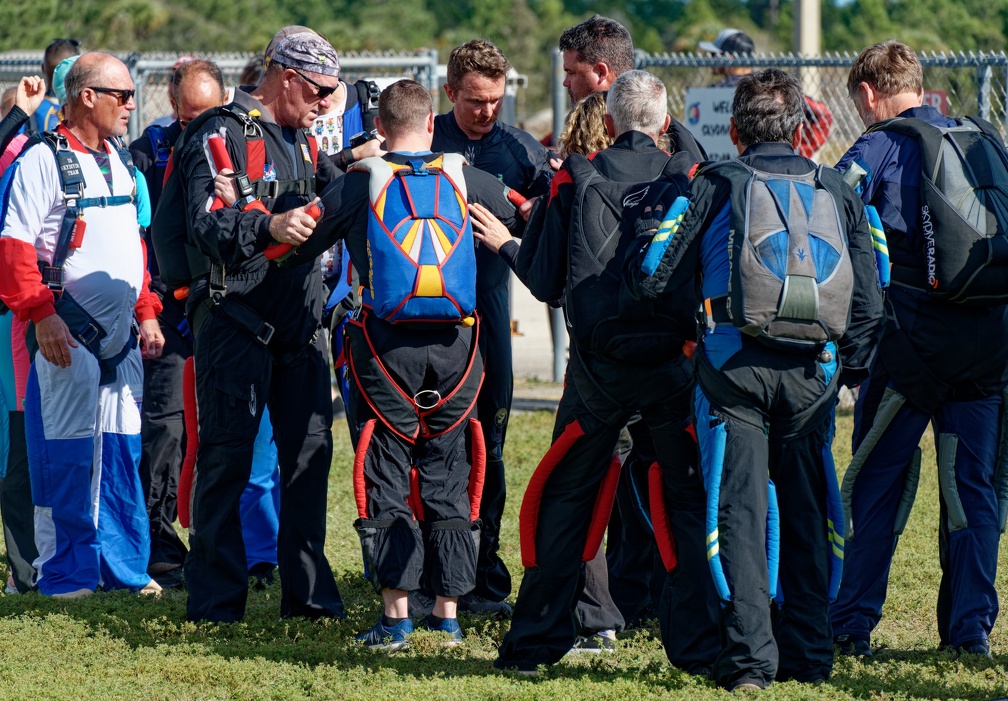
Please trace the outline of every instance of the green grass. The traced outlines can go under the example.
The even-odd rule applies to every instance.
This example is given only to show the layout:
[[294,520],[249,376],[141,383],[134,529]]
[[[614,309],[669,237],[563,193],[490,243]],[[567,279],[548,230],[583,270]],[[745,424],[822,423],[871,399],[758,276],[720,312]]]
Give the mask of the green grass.
[[[347,620],[339,622],[278,621],[279,584],[250,594],[247,619],[234,625],[195,625],[185,621],[185,593],[169,592],[157,601],[117,591],[67,603],[36,596],[0,596],[0,690],[7,699],[336,699],[441,701],[451,699],[640,699],[681,698],[695,701],[729,697],[706,680],[689,676],[668,665],[655,628],[621,636],[616,654],[567,659],[533,679],[495,673],[490,665],[506,627],[502,623],[462,617],[466,643],[451,650],[440,649],[435,638],[419,634],[412,649],[391,656],[364,650],[353,643],[353,635],[371,625],[381,609],[379,598],[362,578],[350,478],[351,458],[343,424],[336,426],[336,456],[331,474],[328,553],[347,606]],[[884,649],[869,663],[840,658],[830,682],[819,688],[794,683],[774,684],[760,699],[989,699],[1008,694],[1008,630],[1002,619],[991,636],[995,660],[959,660],[935,649],[937,640],[934,611],[939,574],[937,550],[937,493],[933,449],[927,437],[919,498],[896,556],[884,618],[872,641]],[[520,576],[516,515],[524,485],[548,444],[553,415],[540,412],[516,415],[510,426],[507,457],[510,497],[505,522],[503,556],[515,574]],[[847,465],[851,418],[840,417],[835,451],[838,465]],[[1008,547],[1001,545],[998,591],[1005,592]]]

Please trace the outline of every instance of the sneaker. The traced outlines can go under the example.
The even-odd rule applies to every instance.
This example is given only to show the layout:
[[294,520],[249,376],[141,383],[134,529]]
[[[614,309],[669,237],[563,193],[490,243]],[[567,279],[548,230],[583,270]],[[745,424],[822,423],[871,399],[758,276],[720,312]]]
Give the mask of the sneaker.
[[50,598],[57,599],[77,599],[86,597],[94,594],[94,590],[90,589],[79,589],[74,591],[52,594]]
[[436,624],[432,615],[428,615],[425,620],[424,625],[427,630],[446,634],[448,638],[444,645],[451,647],[457,646],[462,644],[463,638],[461,629],[457,619],[453,618],[438,619]]
[[408,647],[410,643],[408,637],[414,632],[413,620],[407,618],[395,626],[385,626],[382,618],[368,631],[355,637],[356,641],[365,645],[370,649],[392,652]]
[[863,658],[873,656],[870,644],[869,636],[843,634],[834,637],[834,643],[837,653],[843,656],[859,657]]
[[249,569],[248,574],[250,587],[255,590],[261,591],[274,584],[274,574],[276,566],[272,563],[266,562],[261,562],[254,565]]
[[163,592],[163,588],[152,578],[149,583],[139,591],[140,594],[146,596],[150,596],[154,598],[160,597]]
[[18,590],[12,574],[8,578],[4,592],[6,594],[19,594]]
[[181,589],[185,587],[185,581],[183,571],[181,567],[176,567],[155,573],[148,569],[148,574],[152,575],[152,579],[164,589]]
[[744,682],[739,684],[738,684],[731,689],[731,694],[740,694],[755,693],[763,690],[764,687],[762,687],[755,683],[749,682]]
[[991,659],[991,654],[988,641],[984,639],[977,639],[956,647],[956,652],[960,655],[973,655],[985,657]]
[[510,618],[512,614],[512,607],[507,603],[503,601],[495,601],[473,594],[468,594],[459,598],[458,603],[458,610],[468,612],[476,616],[482,616],[494,618]]
[[615,631],[611,629],[606,629],[589,636],[578,636],[574,644],[571,649],[571,652],[578,653],[603,653],[614,652],[616,649],[616,636]]
[[411,617],[420,619],[430,615],[433,610],[435,603],[435,598],[423,593],[419,590],[412,590],[408,592],[408,612]]

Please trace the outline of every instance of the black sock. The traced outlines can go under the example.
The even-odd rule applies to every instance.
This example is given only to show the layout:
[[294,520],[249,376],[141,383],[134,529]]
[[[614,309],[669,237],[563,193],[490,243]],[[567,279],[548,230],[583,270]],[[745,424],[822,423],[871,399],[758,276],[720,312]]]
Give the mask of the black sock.
[[430,628],[436,628],[440,626],[446,619],[436,616],[432,613],[428,615],[427,623]]
[[400,624],[408,618],[393,618],[383,614],[381,622],[386,627],[392,627],[396,626]]

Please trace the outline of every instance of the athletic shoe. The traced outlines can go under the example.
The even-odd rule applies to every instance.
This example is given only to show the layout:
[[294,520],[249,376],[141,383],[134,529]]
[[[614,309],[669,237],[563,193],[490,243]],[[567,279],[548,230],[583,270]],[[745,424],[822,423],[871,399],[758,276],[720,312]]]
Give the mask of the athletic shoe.
[[435,623],[432,615],[428,615],[425,620],[424,625],[427,630],[446,634],[448,638],[444,645],[451,647],[461,645],[463,641],[462,631],[456,618],[450,618],[440,619]]
[[14,581],[12,573],[8,578],[5,589],[4,588],[4,593],[8,595],[13,594],[19,594],[18,590]]
[[868,636],[843,634],[834,637],[834,643],[837,653],[842,656],[848,656],[865,658],[873,655]]
[[495,601],[473,594],[468,594],[459,598],[458,603],[458,610],[468,612],[476,616],[484,616],[494,618],[510,618],[512,614],[512,607],[504,601]]
[[429,615],[433,610],[435,603],[434,597],[429,596],[423,593],[419,590],[412,590],[408,592],[408,612],[411,617],[420,619]]
[[254,565],[249,569],[248,574],[250,587],[255,590],[261,591],[274,584],[274,572],[276,567],[273,563],[265,562],[261,562]]
[[570,651],[576,653],[607,653],[616,651],[616,636],[615,631],[611,629],[607,629],[598,632],[593,635],[587,636],[578,636]]
[[740,694],[753,693],[762,691],[764,687],[762,687],[755,683],[749,682],[745,682],[738,684],[731,689],[731,693],[736,694]]
[[86,597],[94,594],[94,590],[90,589],[79,589],[74,591],[52,594],[50,598],[57,599],[77,599]]
[[160,572],[154,572],[149,567],[148,572],[154,581],[158,583],[163,589],[181,589],[185,587],[185,582],[183,570],[179,565],[174,567]]
[[981,656],[991,659],[991,655],[988,641],[984,639],[977,639],[956,647],[956,652],[961,655],[965,654]]
[[160,597],[163,592],[162,587],[152,578],[149,583],[138,592],[142,595],[155,598]]
[[356,641],[365,645],[370,649],[391,652],[406,648],[410,645],[408,638],[414,631],[413,621],[408,618],[394,626],[385,626],[381,617],[378,622],[368,631],[355,637]]

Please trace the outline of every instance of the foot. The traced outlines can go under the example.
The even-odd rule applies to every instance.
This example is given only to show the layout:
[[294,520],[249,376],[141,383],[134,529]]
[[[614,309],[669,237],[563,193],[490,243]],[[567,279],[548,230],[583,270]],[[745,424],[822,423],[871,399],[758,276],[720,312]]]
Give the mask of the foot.
[[842,634],[834,637],[834,644],[838,655],[864,658],[873,656],[869,636],[864,636],[852,634]]
[[510,618],[512,614],[512,607],[504,601],[495,601],[473,594],[469,594],[459,598],[458,603],[458,610],[462,611],[466,611],[476,616],[482,616],[494,618]]
[[764,687],[752,682],[744,682],[734,686],[731,690],[731,693],[736,694],[744,694],[762,691]]
[[578,636],[570,651],[576,653],[601,653],[614,652],[616,648],[616,635],[614,630],[610,629],[600,631],[592,635]]
[[138,592],[142,595],[155,598],[160,597],[163,592],[163,588],[152,578],[149,583]]
[[261,562],[252,566],[248,572],[250,587],[255,590],[261,591],[274,584],[274,574],[276,566],[272,563],[265,562]]
[[429,615],[433,610],[435,603],[434,597],[425,594],[418,590],[410,590],[408,596],[408,612],[411,617],[416,618],[423,618]]
[[989,646],[989,642],[985,639],[976,639],[978,640],[969,641],[955,648],[956,652],[960,655],[973,655],[985,657],[991,659],[991,654]]
[[93,594],[95,590],[89,589],[79,589],[74,591],[52,594],[50,598],[57,599],[77,599],[89,596]]
[[461,645],[463,641],[462,631],[456,618],[439,618],[432,615],[427,615],[424,625],[428,630],[446,634],[448,638],[444,645],[451,647]]
[[410,645],[409,637],[414,631],[412,620],[407,618],[395,625],[386,626],[383,617],[369,630],[355,637],[356,641],[365,645],[370,649],[391,652],[406,648]]

